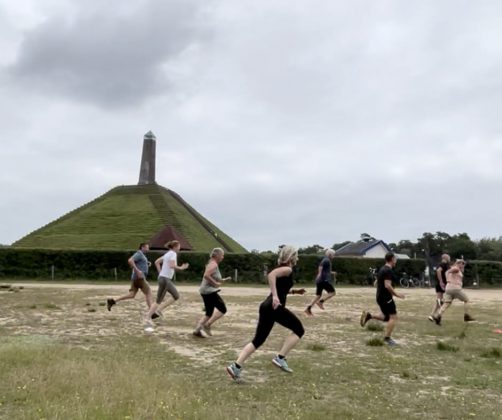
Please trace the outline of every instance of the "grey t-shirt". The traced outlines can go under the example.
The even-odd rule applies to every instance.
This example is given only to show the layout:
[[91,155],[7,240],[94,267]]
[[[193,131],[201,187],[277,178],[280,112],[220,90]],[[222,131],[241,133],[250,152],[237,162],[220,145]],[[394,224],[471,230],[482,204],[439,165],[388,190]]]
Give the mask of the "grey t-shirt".
[[[218,292],[220,289],[211,285],[207,280],[203,277],[199,290],[200,295],[201,294],[210,294],[216,292]],[[214,272],[213,276],[216,280],[221,281],[222,277],[218,267],[216,267],[216,271]]]
[[[137,267],[144,275],[146,279],[146,277],[148,273],[148,261],[146,257],[141,250],[137,250],[133,256],[132,255],[133,260]],[[134,280],[137,278],[136,272],[133,269],[131,278]]]

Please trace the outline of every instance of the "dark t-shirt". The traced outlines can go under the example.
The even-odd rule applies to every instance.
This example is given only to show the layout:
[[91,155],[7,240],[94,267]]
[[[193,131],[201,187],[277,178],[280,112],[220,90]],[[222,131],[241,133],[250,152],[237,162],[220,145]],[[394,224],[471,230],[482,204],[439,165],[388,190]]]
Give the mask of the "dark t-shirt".
[[[443,287],[444,288],[447,282],[446,281],[446,273],[449,269],[450,268],[448,263],[444,262],[443,262],[437,267],[442,269],[440,274],[442,279]],[[436,276],[436,278],[436,283],[438,280]]]
[[388,302],[393,299],[392,295],[385,286],[385,280],[391,280],[393,283],[394,275],[393,270],[389,266],[385,265],[378,271],[377,277],[377,292],[376,297],[378,302],[384,302],[382,303]]
[[[294,286],[293,274],[293,270],[290,275],[276,278],[276,288],[278,297],[281,305],[285,306],[287,296],[290,290]],[[263,303],[272,304],[272,295],[271,293]]]
[[330,282],[331,282],[331,262],[329,258],[328,257],[324,257],[321,261],[319,265],[321,268],[321,272],[319,276],[316,280],[317,283]]

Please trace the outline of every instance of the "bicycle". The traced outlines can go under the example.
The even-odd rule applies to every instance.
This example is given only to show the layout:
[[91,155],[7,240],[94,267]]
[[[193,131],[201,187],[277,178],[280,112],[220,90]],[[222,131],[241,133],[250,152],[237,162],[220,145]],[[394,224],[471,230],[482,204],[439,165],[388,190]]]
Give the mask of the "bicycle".
[[368,285],[371,285],[376,286],[377,278],[377,269],[372,267],[369,267],[368,273],[367,280]]
[[404,272],[403,272],[399,282],[400,286],[406,288],[414,287],[418,287],[420,286],[420,282],[418,278],[414,277],[411,276]]

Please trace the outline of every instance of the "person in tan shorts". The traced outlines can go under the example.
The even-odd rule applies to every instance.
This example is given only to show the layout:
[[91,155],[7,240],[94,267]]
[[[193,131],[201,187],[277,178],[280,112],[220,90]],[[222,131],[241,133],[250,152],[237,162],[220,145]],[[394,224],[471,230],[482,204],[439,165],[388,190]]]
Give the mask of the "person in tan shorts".
[[147,307],[150,308],[152,304],[152,292],[146,278],[150,264],[146,257],[145,253],[149,250],[149,243],[141,243],[138,250],[128,259],[128,264],[132,267],[131,284],[128,294],[119,297],[115,299],[111,298],[107,299],[107,309],[110,311],[113,305],[117,304],[120,300],[134,299],[138,291],[141,290],[145,296]]
[[468,322],[476,320],[468,314],[468,310],[469,298],[463,290],[463,281],[465,262],[463,259],[457,259],[454,264],[446,273],[446,280],[447,282],[444,295],[444,301],[437,315],[433,315],[433,319],[437,325],[441,325],[442,314],[449,308],[453,300],[457,299],[464,302],[464,321]]

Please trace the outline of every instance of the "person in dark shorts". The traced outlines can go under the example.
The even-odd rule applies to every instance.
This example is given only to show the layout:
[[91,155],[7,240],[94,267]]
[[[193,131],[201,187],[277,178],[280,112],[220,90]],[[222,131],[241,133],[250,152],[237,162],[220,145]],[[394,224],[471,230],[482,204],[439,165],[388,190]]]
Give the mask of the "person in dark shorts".
[[430,321],[434,321],[434,318],[438,313],[443,303],[443,297],[445,292],[445,288],[447,283],[446,278],[446,273],[450,268],[451,260],[449,254],[443,254],[441,257],[441,262],[439,266],[436,271],[436,283],[435,287],[436,293],[436,300],[432,312],[428,318]]
[[395,267],[397,260],[394,253],[390,252],[385,255],[385,264],[379,271],[377,277],[377,288],[376,299],[381,311],[381,314],[373,315],[369,312],[363,311],[360,320],[360,324],[363,328],[369,320],[373,319],[385,322],[387,322],[387,324],[384,341],[390,346],[395,346],[397,343],[390,337],[397,321],[397,311],[393,296],[403,299],[405,298],[404,294],[396,292],[393,287],[393,280],[394,276],[393,269]]
[[284,371],[291,373],[292,371],[287,364],[286,357],[289,352],[300,340],[304,334],[304,328],[299,318],[286,308],[286,303],[287,293],[304,295],[306,289],[292,289],[293,283],[293,268],[296,264],[298,259],[298,253],[295,247],[287,245],[280,248],[278,259],[278,266],[268,274],[268,280],[271,292],[267,298],[262,302],[259,308],[259,319],[255,335],[252,341],[245,346],[240,353],[236,361],[227,366],[226,370],[230,377],[236,381],[240,381],[242,367],[245,362],[266,340],[276,322],[281,325],[291,330],[291,334],[286,338],[278,354],[272,359],[272,363]]
[[202,330],[208,335],[212,337],[211,327],[217,320],[224,316],[227,311],[225,303],[219,294],[221,285],[225,281],[231,280],[231,277],[222,278],[219,268],[219,264],[224,258],[224,250],[221,248],[214,248],[210,254],[210,259],[205,268],[202,281],[199,290],[205,306],[205,315],[199,321],[193,333],[194,336],[203,337]]
[[[325,252],[325,257],[321,261],[318,268],[318,272],[316,278],[316,295],[312,301],[305,310],[306,316],[313,316],[312,307],[316,304],[322,309],[324,310],[324,303],[336,295],[336,292],[332,284],[332,276],[336,276],[336,272],[332,271],[332,261],[335,256],[335,251],[331,249],[327,249]],[[322,298],[323,289],[327,292],[326,298]]]
[[131,299],[135,298],[138,291],[141,290],[145,296],[147,307],[150,308],[152,304],[152,294],[151,289],[146,279],[150,263],[145,254],[149,249],[149,243],[141,243],[138,250],[127,260],[132,269],[131,282],[129,293],[115,299],[111,298],[107,299],[107,309],[110,311],[113,306],[122,300]]

